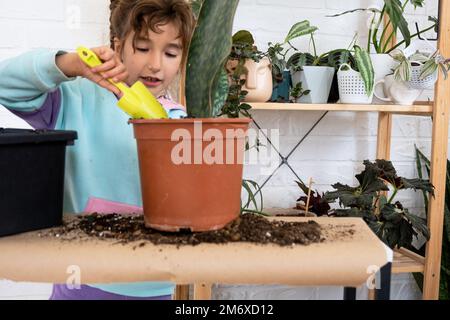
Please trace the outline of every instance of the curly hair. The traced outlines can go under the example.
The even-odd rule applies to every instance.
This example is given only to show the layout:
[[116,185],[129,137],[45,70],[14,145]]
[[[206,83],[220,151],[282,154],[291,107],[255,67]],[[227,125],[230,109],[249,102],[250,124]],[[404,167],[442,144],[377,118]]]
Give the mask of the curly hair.
[[156,33],[161,33],[159,27],[170,22],[175,24],[178,28],[182,42],[183,52],[183,56],[186,56],[190,40],[194,27],[195,21],[190,4],[185,0],[111,0],[110,5],[111,14],[110,21],[110,34],[111,48],[115,49],[115,39],[119,39],[123,49],[123,44],[127,36],[133,31],[135,32],[133,40],[133,48],[135,49],[137,38],[147,30],[151,30]]

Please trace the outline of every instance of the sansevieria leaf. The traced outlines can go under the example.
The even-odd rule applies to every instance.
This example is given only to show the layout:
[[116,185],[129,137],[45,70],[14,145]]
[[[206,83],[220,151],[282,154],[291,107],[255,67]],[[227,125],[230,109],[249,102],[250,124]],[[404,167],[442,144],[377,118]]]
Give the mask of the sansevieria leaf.
[[310,26],[310,25],[309,21],[305,20],[304,20],[293,25],[291,29],[285,39],[284,43],[286,43],[296,38],[315,32],[318,28],[314,26]]
[[213,93],[213,105],[212,116],[215,117],[220,113],[227,99],[229,91],[228,75],[225,68],[222,68],[219,72],[215,80],[214,86],[212,87]]
[[[194,31],[189,49],[186,73],[186,98],[188,115],[197,118],[208,118],[216,116],[217,107],[215,101],[225,101],[218,96],[217,89],[220,88],[219,83],[220,75],[231,51],[232,43],[232,29],[234,17],[239,0],[228,0],[224,1],[210,0],[204,0],[200,12],[197,25]],[[227,94],[224,90],[223,93],[226,98]]]
[[374,71],[371,59],[369,53],[360,47],[355,44],[355,57],[357,65],[362,77],[364,82],[367,95],[369,96],[372,94],[374,86]]

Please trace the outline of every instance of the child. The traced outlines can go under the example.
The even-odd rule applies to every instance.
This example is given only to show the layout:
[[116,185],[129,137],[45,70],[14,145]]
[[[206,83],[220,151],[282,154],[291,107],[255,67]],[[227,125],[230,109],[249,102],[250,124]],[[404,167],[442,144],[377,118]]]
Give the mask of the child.
[[[104,63],[100,66],[92,69],[83,64],[76,53],[54,52],[47,50],[36,50],[0,63],[0,103],[24,119],[35,128],[77,130],[78,138],[73,148],[67,148],[64,212],[83,212],[88,201],[95,199],[105,199],[114,203],[118,202],[132,206],[141,206],[141,199],[136,144],[131,125],[126,124],[129,118],[117,105],[117,99],[122,93],[105,79],[123,81],[130,85],[139,80],[156,96],[172,118],[185,114],[184,108],[171,101],[167,92],[168,87],[175,78],[186,58],[188,45],[193,28],[194,20],[189,4],[184,0],[111,0],[111,47],[100,47],[92,49]],[[84,285],[78,290],[70,290],[64,285],[55,285],[51,299],[170,299],[175,287],[170,283],[145,282],[132,284]]]

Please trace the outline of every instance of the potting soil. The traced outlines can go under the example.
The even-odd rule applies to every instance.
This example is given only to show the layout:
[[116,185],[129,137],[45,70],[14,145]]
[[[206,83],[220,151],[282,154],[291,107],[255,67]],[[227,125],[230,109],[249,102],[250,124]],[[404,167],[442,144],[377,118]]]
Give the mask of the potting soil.
[[261,216],[253,214],[242,215],[220,230],[193,233],[188,231],[175,233],[163,232],[145,227],[143,215],[95,214],[78,216],[68,221],[61,227],[41,232],[40,236],[50,236],[59,238],[63,240],[86,240],[90,238],[103,239],[111,239],[123,244],[137,242],[135,248],[144,246],[149,242],[155,244],[190,245],[197,245],[205,243],[250,242],[264,244],[270,243],[282,246],[305,245],[324,241],[319,224],[315,221],[301,222],[272,221]]

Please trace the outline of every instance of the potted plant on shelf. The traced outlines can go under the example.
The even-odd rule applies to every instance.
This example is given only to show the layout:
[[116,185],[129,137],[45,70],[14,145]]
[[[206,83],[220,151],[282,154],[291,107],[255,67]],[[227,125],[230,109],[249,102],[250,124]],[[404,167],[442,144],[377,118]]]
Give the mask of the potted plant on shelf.
[[141,184],[146,225],[160,230],[177,231],[184,229],[199,231],[218,229],[238,217],[240,210],[243,163],[246,133],[251,120],[247,118],[235,118],[219,117],[226,101],[229,87],[225,64],[230,53],[232,42],[232,27],[238,0],[219,1],[211,0],[203,0],[194,2],[198,11],[198,21],[189,46],[185,85],[188,117],[184,119],[132,120],[138,148]]
[[325,53],[319,56],[317,53],[314,37],[314,33],[311,33],[311,41],[313,48],[313,54],[309,53],[296,52],[288,60],[287,65],[291,73],[293,88],[291,95],[296,100],[293,102],[304,103],[311,103],[322,104],[328,102],[330,91],[336,70],[341,62],[347,61],[350,56],[349,51],[344,49],[333,50]]
[[438,71],[441,70],[444,76],[444,79],[447,79],[450,68],[450,59],[444,58],[437,49],[431,53],[424,51],[417,51],[408,56],[401,50],[396,50],[391,53],[392,56],[398,63],[397,67],[393,69],[394,78],[398,81],[405,81],[410,88],[422,90],[427,89],[432,89],[438,77]]
[[[368,30],[367,41],[367,46],[366,50],[370,53],[374,68],[375,76],[375,82],[377,82],[389,74],[396,65],[396,63],[388,53],[402,46],[408,47],[412,39],[432,29],[436,29],[437,23],[437,19],[429,16],[429,20],[434,24],[412,34],[411,33],[407,22],[404,16],[405,10],[408,4],[413,5],[415,9],[424,5],[425,0],[407,0],[403,1],[397,0],[383,0],[383,6],[380,8],[375,6],[364,9],[356,9],[330,16],[335,17],[359,11],[368,12],[372,13],[370,26]],[[402,38],[396,42],[392,42],[400,30]],[[382,101],[374,99],[376,103],[383,103]],[[382,22],[385,18],[385,23]],[[374,54],[371,50],[374,49]]]
[[227,69],[229,77],[230,87],[230,91],[236,91],[235,97],[241,96],[241,100],[248,102],[265,102],[269,100],[272,94],[273,89],[272,76],[272,67],[269,58],[265,56],[263,52],[259,51],[255,45],[254,39],[251,33],[246,30],[240,30],[233,35],[233,41],[232,48],[227,65]]
[[[317,27],[310,25],[309,21],[305,20],[293,25],[282,43],[276,43],[274,44],[270,42],[267,52],[264,53],[265,56],[268,56],[272,65],[273,89],[274,88],[271,101],[280,102],[288,102],[290,99],[290,90],[292,86],[292,82],[287,63],[287,54],[292,50],[297,50],[292,46],[291,41],[302,36],[310,34],[316,31]],[[285,49],[284,46],[288,43],[289,48]]]
[[373,67],[370,56],[367,51],[356,45],[354,45],[354,52],[347,56],[349,61],[342,60],[337,73],[340,103],[349,104],[353,103],[358,104],[369,104],[372,102],[375,76]]

